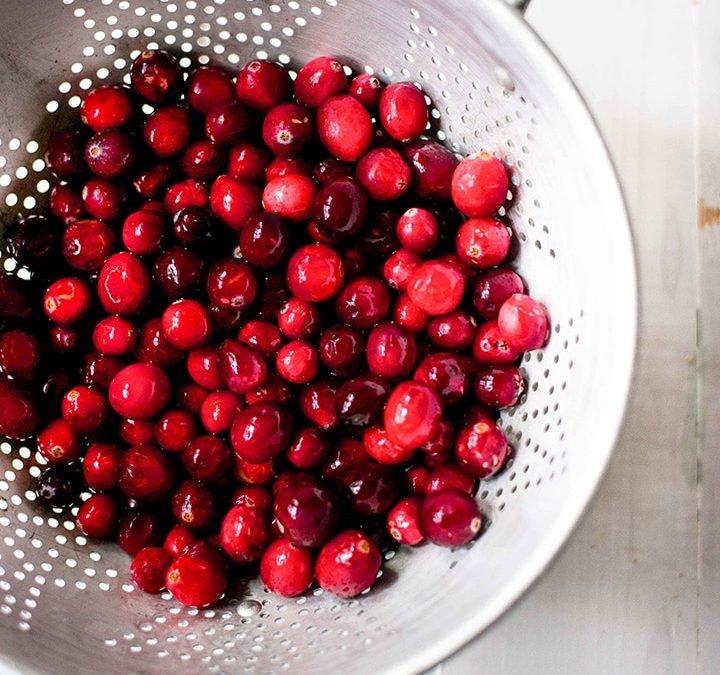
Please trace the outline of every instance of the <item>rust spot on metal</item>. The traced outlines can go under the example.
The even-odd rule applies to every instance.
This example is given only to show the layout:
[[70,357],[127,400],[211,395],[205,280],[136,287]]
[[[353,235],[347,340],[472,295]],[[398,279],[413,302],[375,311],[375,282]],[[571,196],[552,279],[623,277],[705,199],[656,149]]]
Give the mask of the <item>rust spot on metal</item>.
[[720,225],[720,207],[712,206],[709,205],[701,198],[698,205],[698,223],[699,229],[702,229]]

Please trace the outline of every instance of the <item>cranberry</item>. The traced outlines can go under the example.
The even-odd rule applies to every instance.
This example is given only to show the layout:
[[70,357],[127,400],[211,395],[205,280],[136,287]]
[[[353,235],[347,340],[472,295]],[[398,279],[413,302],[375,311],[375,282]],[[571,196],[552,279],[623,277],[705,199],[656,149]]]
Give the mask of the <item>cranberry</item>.
[[405,474],[406,486],[413,495],[424,495],[425,487],[430,473],[429,469],[423,466],[416,466],[409,469]]
[[220,368],[219,351],[216,347],[206,347],[195,350],[188,354],[187,365],[188,372],[193,380],[201,386],[209,390],[218,390],[222,388],[224,384]]
[[270,110],[264,118],[262,129],[262,136],[263,140],[273,154],[281,158],[290,158],[297,157],[314,138],[314,122],[311,112],[303,106],[295,103],[283,103]]
[[176,349],[169,344],[166,339],[163,332],[161,319],[151,319],[141,329],[137,347],[135,353],[136,358],[141,362],[152,363],[164,368],[173,365],[178,362],[183,358],[182,352]]
[[86,282],[78,278],[66,277],[53,282],[48,288],[43,299],[43,305],[46,315],[53,321],[62,325],[67,325],[75,323],[84,317],[89,310],[92,300],[91,292]]
[[254,60],[247,63],[238,73],[236,83],[236,95],[239,100],[253,110],[264,113],[290,98],[293,88],[292,80],[288,71],[284,66],[264,60]]
[[462,398],[469,389],[470,383],[470,376],[462,358],[452,353],[436,352],[428,356],[419,364],[414,376],[415,380],[428,386],[439,394],[445,404],[451,404]]
[[338,390],[335,398],[336,410],[341,421],[352,431],[361,432],[366,428],[381,421],[385,402],[390,390],[388,383],[378,376],[371,374],[364,374],[346,380]]
[[431,316],[446,314],[456,308],[462,299],[465,288],[465,280],[461,272],[448,262],[440,260],[433,260],[421,264],[412,274],[408,283],[407,293],[410,298],[418,307]]
[[502,305],[499,311],[497,323],[500,334],[507,342],[510,348],[519,352],[542,348],[549,337],[549,331],[547,315],[542,305],[527,295],[520,293],[516,293],[508,298]]
[[148,512],[132,509],[124,514],[120,520],[118,527],[117,540],[120,547],[129,555],[134,556],[146,547],[161,545],[163,538],[163,525],[157,516]]
[[84,534],[90,537],[97,538],[105,538],[110,536],[117,526],[118,506],[116,500],[109,495],[97,494],[92,496],[80,506],[76,519],[78,525]]
[[517,350],[509,344],[501,333],[497,321],[491,320],[483,324],[478,328],[473,345],[473,354],[476,360],[483,364],[502,365],[512,364],[519,356],[522,350]]
[[393,319],[395,323],[413,333],[419,333],[425,329],[429,321],[430,317],[411,300],[407,294],[403,293],[397,299],[393,313]]
[[69,224],[79,219],[84,215],[85,211],[82,195],[76,190],[65,184],[57,184],[51,189],[49,199],[49,207],[52,214],[66,224]]
[[214,436],[207,435],[196,438],[189,443],[182,452],[181,459],[184,467],[191,476],[199,481],[212,482],[219,481],[225,477],[230,465],[230,449],[224,441]]
[[133,212],[125,219],[122,229],[122,240],[127,250],[136,255],[148,255],[158,253],[161,245],[164,228],[164,220],[161,215],[155,212],[144,209]]
[[105,391],[109,388],[110,382],[117,372],[123,368],[125,364],[121,360],[117,358],[92,353],[87,356],[83,373],[83,382],[87,385]]
[[359,277],[350,281],[342,290],[336,299],[336,312],[339,318],[352,327],[359,329],[367,329],[387,317],[390,309],[390,295],[388,290],[381,280],[373,277]]
[[470,218],[460,228],[457,235],[456,245],[458,256],[467,264],[476,267],[491,267],[498,264],[504,260],[510,249],[511,238],[509,230],[502,221],[492,218]]
[[474,479],[453,465],[447,464],[433,469],[428,476],[424,491],[425,495],[429,495],[449,489],[454,489],[472,496],[475,491],[476,484]]
[[163,548],[172,558],[176,558],[186,553],[191,546],[196,542],[195,536],[190,529],[183,525],[175,525],[168,533],[163,543]]
[[168,187],[164,197],[163,203],[167,212],[173,215],[185,207],[192,206],[207,207],[210,202],[210,195],[207,187],[204,182],[190,178]]
[[220,345],[220,372],[227,388],[237,394],[244,394],[262,385],[267,380],[267,366],[261,354],[258,351],[229,338]]
[[296,298],[292,298],[284,303],[278,314],[278,326],[285,336],[291,339],[307,338],[316,333],[319,328],[320,320],[320,316],[319,311],[315,305]]
[[61,353],[70,353],[76,349],[80,340],[80,335],[76,329],[60,325],[56,325],[51,328],[49,335],[49,340],[51,348],[55,351]]
[[182,299],[171,304],[164,312],[162,318],[163,333],[171,346],[184,351],[190,351],[198,348],[207,342],[212,331],[211,319],[207,309],[200,302],[190,299]]
[[262,213],[248,217],[241,231],[239,247],[243,258],[256,267],[262,269],[271,269],[277,267],[286,257],[288,250],[288,239],[289,233],[287,227],[281,218],[273,214]]
[[160,502],[169,495],[175,480],[175,467],[168,455],[153,445],[142,444],[129,448],[122,456],[118,483],[121,490],[128,498],[144,502]]
[[25,319],[29,318],[31,311],[31,300],[30,295],[32,284],[28,281],[9,273],[0,273],[0,319]]
[[271,543],[263,554],[260,565],[260,575],[264,584],[271,592],[286,597],[294,597],[303,593],[309,589],[314,579],[314,560],[311,552],[297,545],[288,539],[280,538]]
[[298,432],[288,448],[287,453],[288,460],[296,467],[302,469],[309,469],[318,466],[324,462],[329,452],[329,445],[328,441],[322,433],[317,429],[313,427],[307,427]]
[[88,141],[85,151],[85,161],[93,173],[105,179],[115,178],[127,174],[135,161],[135,152],[131,138],[128,134],[116,129],[109,129],[96,134]]
[[225,516],[221,525],[220,536],[221,546],[231,559],[239,563],[251,562],[260,558],[267,545],[270,535],[267,516],[262,510],[244,505],[233,505]]
[[389,440],[385,431],[376,426],[366,430],[364,436],[364,445],[367,452],[371,457],[382,464],[386,464],[391,465],[404,463],[411,459],[415,451],[414,449],[407,449]]
[[524,286],[520,277],[510,269],[492,269],[478,276],[475,283],[473,295],[473,302],[475,309],[479,315],[487,319],[497,319],[500,307],[511,295],[524,293]]
[[416,138],[425,131],[429,117],[428,109],[423,92],[410,82],[399,82],[388,85],[382,92],[379,103],[379,118],[385,131],[393,138],[400,141],[409,141]]
[[384,415],[385,428],[389,439],[395,443],[409,449],[418,448],[429,440],[438,432],[442,411],[442,403],[440,397],[435,391],[425,384],[413,381],[407,381],[400,384],[393,390],[388,399]]
[[55,133],[51,136],[47,144],[45,155],[45,163],[52,173],[59,179],[68,180],[78,177],[85,172],[84,155],[85,144],[82,132],[78,130],[72,130]]
[[229,228],[235,231],[240,231],[248,217],[261,210],[261,194],[259,189],[250,183],[225,175],[221,175],[212,184],[210,195],[210,206],[214,214]]
[[422,261],[421,257],[404,249],[399,249],[385,261],[383,268],[383,276],[389,286],[396,290],[405,291],[410,277],[413,272],[419,265]]
[[70,266],[82,271],[98,271],[111,255],[116,246],[116,238],[112,229],[104,223],[98,220],[79,220],[69,225],[63,234],[62,247],[62,254]]
[[168,402],[170,395],[170,383],[164,371],[156,365],[149,363],[136,363],[126,367],[117,373],[111,382],[108,394],[109,401],[114,410],[122,416],[137,419],[144,419],[155,416]]
[[40,361],[41,350],[39,342],[35,336],[23,330],[15,329],[0,334],[0,371],[6,374],[22,380],[31,380],[34,375]]
[[215,510],[212,492],[200,482],[196,480],[187,480],[180,485],[172,497],[171,502],[172,513],[176,521],[186,526],[194,531],[208,528],[213,521]]
[[151,166],[136,175],[133,181],[133,186],[138,193],[143,197],[149,199],[160,199],[164,194],[167,186],[172,178],[173,173],[173,169],[170,164],[164,163],[160,163]]
[[401,246],[395,233],[398,216],[397,212],[388,210],[374,215],[370,220],[357,246],[361,252],[369,256],[387,256]]
[[456,441],[455,452],[458,465],[468,474],[477,478],[487,478],[497,473],[504,465],[508,452],[508,445],[504,432],[490,420],[481,420],[472,425],[464,427],[460,432]]
[[474,539],[480,530],[482,522],[482,518],[477,505],[472,497],[457,490],[449,489],[426,496],[422,503],[420,510],[420,528],[429,541],[437,545],[449,547],[465,545]]
[[56,241],[56,234],[54,225],[47,217],[39,215],[31,215],[14,221],[6,228],[4,235],[4,242],[8,254],[22,264],[35,265],[46,258],[55,245]]
[[317,193],[317,187],[311,179],[299,174],[291,174],[270,181],[265,187],[262,197],[262,203],[265,210],[295,222],[306,220],[311,217]]
[[456,430],[452,423],[444,416],[441,420],[438,433],[427,442],[421,446],[421,450],[426,453],[448,453],[453,448],[456,437]]
[[403,195],[409,187],[411,178],[409,166],[405,162],[399,152],[390,148],[381,147],[372,149],[359,160],[356,169],[356,178],[372,199],[379,201],[386,201],[396,199]]
[[380,552],[374,542],[363,533],[355,530],[347,530],[339,534],[324,546],[319,553],[315,567],[315,576],[321,588],[340,597],[347,598],[354,597],[372,586],[381,568],[382,560]]
[[205,127],[206,134],[209,140],[220,145],[224,145],[236,143],[244,137],[248,131],[251,121],[250,116],[245,107],[236,101],[229,101],[218,105],[211,109],[206,118]]
[[190,243],[195,242],[209,236],[212,230],[215,225],[215,221],[212,215],[206,208],[197,206],[187,206],[175,213],[173,219],[173,230],[177,239],[185,243]]
[[201,279],[204,264],[202,259],[194,253],[180,246],[175,246],[163,252],[156,260],[153,277],[163,294],[170,300],[176,300],[198,286]]
[[200,412],[201,421],[206,430],[212,434],[222,433],[229,430],[236,415],[242,408],[242,403],[239,396],[229,391],[223,391],[210,393],[203,402]]
[[334,492],[324,484],[311,480],[303,480],[278,491],[275,502],[274,513],[282,533],[299,546],[316,547],[323,545],[330,537],[339,519],[338,501]]
[[124,315],[137,314],[143,309],[150,291],[150,276],[142,261],[131,253],[121,252],[113,255],[107,260],[100,271],[98,279],[98,296],[102,305],[106,312]]
[[233,146],[229,151],[227,167],[227,174],[238,179],[255,183],[261,183],[265,177],[265,172],[271,160],[269,153],[261,147],[247,142],[242,142]]
[[91,178],[84,186],[82,192],[82,197],[85,208],[90,215],[97,218],[109,221],[115,220],[120,214],[127,196],[125,189],[121,186],[101,178]]
[[120,462],[122,453],[118,445],[106,443],[94,443],[88,448],[83,461],[83,474],[88,487],[97,492],[113,490],[117,487],[120,468]]
[[195,383],[190,383],[177,389],[175,398],[178,406],[183,409],[194,414],[199,414],[202,405],[208,395],[208,391],[201,387]]
[[134,60],[131,68],[130,79],[131,87],[138,95],[154,105],[160,104],[178,97],[181,91],[183,83],[182,71],[175,57],[166,51],[162,50],[145,50]]
[[233,471],[236,479],[248,485],[254,486],[267,484],[275,479],[277,475],[277,464],[276,460],[271,460],[267,462],[257,463],[248,462],[234,454],[233,459]]
[[217,562],[204,558],[187,555],[180,556],[172,562],[166,573],[165,585],[175,600],[186,606],[204,608],[216,603],[224,593],[227,583],[225,574]]
[[449,314],[433,317],[427,327],[427,333],[430,340],[437,349],[462,351],[470,347],[473,343],[477,327],[474,317],[464,310],[455,310]]
[[211,141],[200,139],[189,144],[184,150],[181,161],[181,167],[183,172],[191,178],[199,180],[205,180],[211,178],[221,172],[224,160],[224,155],[221,149]]
[[187,110],[179,106],[169,106],[157,109],[145,122],[143,130],[143,135],[145,142],[154,154],[161,158],[167,158],[177,154],[183,150],[190,140],[191,135],[190,118]]
[[362,367],[364,348],[364,340],[362,335],[358,330],[341,324],[329,328],[322,334],[319,344],[319,355],[326,367],[339,375],[347,376],[357,373]]
[[347,89],[348,83],[342,64],[333,58],[326,56],[322,56],[307,62],[299,71],[294,83],[294,91],[296,99],[302,104],[315,108],[319,107],[324,101],[336,95],[344,93]]
[[299,406],[302,413],[311,423],[323,430],[328,430],[337,426],[339,418],[335,407],[335,399],[337,388],[334,383],[329,380],[317,380],[303,387],[299,396]]
[[317,115],[317,125],[319,138],[330,153],[339,159],[345,161],[355,161],[368,151],[372,138],[372,121],[370,115],[363,105],[354,98],[347,95],[329,97],[320,105]]
[[123,356],[132,353],[137,342],[138,332],[134,324],[129,320],[116,316],[110,316],[102,319],[98,322],[93,330],[92,338],[94,346],[100,354],[114,356]]
[[314,205],[314,222],[319,232],[333,239],[341,239],[349,237],[357,233],[364,224],[367,214],[367,197],[354,179],[347,176],[342,176],[326,183],[317,195]]
[[330,182],[343,177],[352,177],[353,173],[353,168],[351,164],[343,162],[333,157],[329,157],[316,163],[313,168],[312,176],[316,182],[323,186]]
[[150,444],[154,442],[154,427],[152,421],[145,419],[136,419],[128,418],[122,420],[119,429],[119,435],[122,441],[128,445],[133,445]]
[[477,400],[486,405],[501,408],[515,405],[524,389],[524,383],[520,371],[515,366],[493,366],[477,371],[474,382],[474,393]]
[[299,248],[292,256],[287,267],[287,282],[290,292],[300,299],[309,302],[321,302],[330,298],[338,292],[343,282],[344,270],[341,259],[334,250],[323,244],[311,244]]
[[240,458],[253,463],[262,463],[270,460],[282,452],[289,442],[292,429],[292,421],[289,412],[274,403],[257,403],[239,412],[234,421],[231,430],[231,441],[234,451]]
[[164,413],[155,424],[154,429],[154,440],[160,447],[169,452],[177,453],[182,452],[197,435],[197,429],[194,417],[188,411],[182,410],[172,410]]
[[355,439],[346,438],[339,441],[335,447],[334,452],[330,459],[324,466],[321,473],[323,478],[337,484],[342,484],[346,477],[352,469],[370,462],[371,458],[367,453],[362,442]]
[[83,434],[92,434],[100,430],[107,419],[109,410],[105,396],[97,390],[84,386],[76,386],[68,391],[63,398],[61,409],[62,415],[64,419],[74,431]]
[[369,334],[366,348],[368,367],[373,373],[389,380],[401,378],[408,375],[413,369],[417,356],[415,337],[407,330],[390,322],[377,325]]
[[240,330],[238,336],[239,341],[261,352],[268,357],[274,356],[283,343],[283,339],[278,327],[269,322],[261,320],[250,320]]
[[417,545],[423,542],[425,538],[420,528],[419,522],[422,499],[417,496],[411,496],[401,500],[389,511],[386,522],[388,532],[398,543],[413,546]]
[[486,152],[481,152],[462,160],[454,172],[452,180],[452,199],[458,209],[464,214],[472,218],[483,218],[492,215],[502,206],[507,198],[509,180],[505,167],[501,161]]
[[381,82],[376,76],[363,73],[354,78],[350,84],[348,93],[362,104],[366,108],[372,110],[378,107],[383,86]]
[[79,495],[82,481],[76,466],[68,465],[56,465],[45,468],[38,477],[35,488],[37,499],[54,508],[65,508],[75,505],[79,500]]
[[187,84],[187,100],[190,106],[201,113],[206,114],[213,108],[219,104],[231,101],[235,98],[235,88],[229,75],[219,67],[213,66],[204,66],[196,69],[191,75]]
[[417,254],[427,253],[435,247],[439,239],[439,232],[437,220],[431,212],[422,208],[409,208],[400,218],[397,223],[397,234],[400,241],[407,250]]
[[275,157],[266,168],[265,175],[265,182],[269,182],[283,176],[296,174],[311,177],[313,176],[313,169],[311,163],[307,160],[295,157],[290,158],[284,157]]
[[145,592],[150,593],[160,593],[165,587],[165,580],[167,572],[172,562],[171,556],[161,548],[153,547],[147,547],[139,551],[131,564],[130,570],[130,574],[133,580],[138,587]]
[[120,85],[109,85],[99,87],[89,92],[84,98],[80,107],[80,117],[83,123],[96,132],[122,126],[129,122],[133,115],[133,107],[128,89]]
[[0,378],[0,435],[6,438],[16,440],[22,439],[31,435],[37,427],[39,420],[35,403],[10,381]]
[[298,339],[289,342],[279,349],[276,358],[276,368],[281,377],[294,384],[305,384],[315,377],[318,367],[318,352],[314,347],[304,340]]
[[250,305],[255,298],[257,291],[257,281],[250,267],[241,261],[230,259],[216,262],[209,270],[206,282],[207,293],[211,303],[219,307],[240,310]]

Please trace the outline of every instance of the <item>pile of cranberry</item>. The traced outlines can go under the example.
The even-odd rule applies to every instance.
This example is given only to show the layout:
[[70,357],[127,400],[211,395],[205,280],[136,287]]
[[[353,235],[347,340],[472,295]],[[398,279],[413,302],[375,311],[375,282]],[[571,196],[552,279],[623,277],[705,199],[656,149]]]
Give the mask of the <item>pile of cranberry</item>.
[[80,109],[82,127],[54,134],[47,144],[46,163],[56,178],[47,213],[20,218],[5,229],[5,249],[30,275],[0,275],[0,435],[16,440],[34,436],[44,469],[37,480],[37,496],[56,509],[77,506],[77,524],[88,537],[113,538],[134,558],[130,573],[140,589],[156,593],[165,588],[185,605],[204,607],[219,601],[231,577],[259,574],[270,591],[292,597],[314,584],[343,598],[357,595],[374,584],[388,541],[413,546],[426,540],[445,547],[465,545],[480,532],[483,519],[474,498],[478,481],[498,473],[508,458],[507,438],[495,422],[498,409],[516,404],[524,383],[516,364],[523,352],[543,346],[549,326],[544,309],[526,294],[518,274],[500,266],[511,252],[511,232],[500,216],[509,193],[504,163],[484,151],[460,161],[447,147],[421,138],[428,128],[428,106],[423,92],[409,81],[386,85],[364,73],[349,81],[342,63],[324,56],[303,65],[294,80],[283,65],[256,60],[244,65],[235,78],[217,66],[199,67],[186,78],[174,56],[159,50],[142,52],[132,64],[130,86],[103,85],[86,94]]

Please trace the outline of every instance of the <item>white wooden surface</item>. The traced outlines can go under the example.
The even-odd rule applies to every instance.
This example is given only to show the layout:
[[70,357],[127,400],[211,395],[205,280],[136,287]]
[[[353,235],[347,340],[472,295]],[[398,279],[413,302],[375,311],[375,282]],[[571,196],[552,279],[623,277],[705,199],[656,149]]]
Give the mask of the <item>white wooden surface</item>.
[[[534,0],[526,16],[568,69],[593,111],[614,156],[627,197],[637,244],[642,310],[639,363],[628,417],[611,468],[589,512],[551,568],[521,601],[485,633],[437,669],[436,675],[515,673],[550,674],[718,673],[720,668],[720,462],[718,456],[720,381],[720,211],[705,211],[716,219],[698,235],[698,198],[704,197],[707,208],[720,207],[720,3],[716,0]],[[696,310],[699,284],[704,288],[701,402],[706,406],[699,429],[707,444],[702,491],[698,486]],[[697,100],[697,117],[708,122],[698,131],[698,190],[696,194],[694,135],[696,81],[706,89]]]

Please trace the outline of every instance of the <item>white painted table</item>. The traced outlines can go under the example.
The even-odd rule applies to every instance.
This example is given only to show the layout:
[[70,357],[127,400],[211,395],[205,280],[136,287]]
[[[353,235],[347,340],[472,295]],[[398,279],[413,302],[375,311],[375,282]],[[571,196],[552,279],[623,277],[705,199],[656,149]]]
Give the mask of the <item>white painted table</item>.
[[[435,675],[515,673],[552,674],[716,673],[720,671],[720,455],[720,302],[720,50],[720,2],[716,0],[534,0],[526,16],[568,69],[594,112],[616,162],[627,197],[637,244],[642,312],[639,359],[628,417],[613,462],[596,498],[574,535],[542,579],[495,625],[436,670]],[[696,331],[698,306],[702,331]]]

